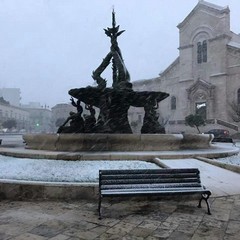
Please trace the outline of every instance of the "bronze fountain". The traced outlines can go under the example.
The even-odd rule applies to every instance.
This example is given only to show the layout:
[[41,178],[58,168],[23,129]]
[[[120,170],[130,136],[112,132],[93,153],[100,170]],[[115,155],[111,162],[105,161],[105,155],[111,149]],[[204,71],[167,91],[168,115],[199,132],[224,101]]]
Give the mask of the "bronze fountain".
[[[26,148],[30,149],[72,152],[79,152],[79,154],[73,156],[77,159],[99,159],[100,151],[103,154],[100,159],[108,159],[113,157],[112,153],[117,151],[126,152],[142,152],[139,156],[127,154],[128,159],[135,158],[139,159],[146,156],[142,154],[145,151],[152,156],[153,151],[169,151],[183,149],[209,148],[212,138],[207,135],[185,134],[163,134],[165,131],[164,127],[159,123],[157,109],[160,102],[169,96],[168,93],[157,91],[134,91],[130,79],[130,75],[125,65],[117,40],[124,30],[119,31],[119,26],[116,26],[115,13],[113,10],[112,15],[112,27],[105,29],[105,33],[110,39],[111,43],[110,50],[99,66],[91,75],[96,82],[96,86],[90,86],[79,88],[70,89],[68,93],[71,97],[72,105],[76,108],[76,112],[71,112],[65,122],[58,130],[56,134],[27,134],[22,136],[26,144]],[[128,111],[131,106],[144,108],[145,113],[141,130],[141,134],[137,133],[133,133],[128,120]],[[112,87],[107,87],[107,81],[100,76],[111,63],[112,70]],[[126,158],[124,155],[115,154],[114,159]],[[83,115],[83,107],[91,113],[87,115]],[[64,155],[60,154],[62,158],[72,158],[68,154]],[[96,108],[100,110],[96,119]],[[98,152],[97,156],[94,152]]]
[[[145,111],[144,122],[140,133],[165,133],[164,129],[160,124],[158,120],[158,115],[156,111],[158,107],[159,102],[163,100],[169,96],[169,94],[164,92],[143,91],[141,92],[133,90],[130,80],[130,75],[124,63],[121,51],[118,44],[117,39],[125,30],[119,31],[119,25],[116,26],[114,10],[112,13],[112,27],[105,29],[105,34],[110,38],[111,42],[110,50],[97,69],[92,73],[92,77],[96,82],[97,86],[95,87],[90,86],[83,88],[77,88],[69,90],[69,94],[73,97],[72,100],[73,105],[77,107],[77,113],[68,119],[71,121],[69,126],[61,126],[58,131],[58,133],[132,133],[132,131],[128,119],[128,111],[130,106],[137,107],[143,107]],[[84,127],[84,121],[81,115],[83,111],[80,103],[83,102],[88,110],[90,110],[92,122],[91,128]],[[100,76],[111,63],[112,65],[112,88],[107,87],[107,81]],[[97,107],[100,111],[98,118],[94,120],[93,107]],[[73,98],[77,99],[77,104],[75,101]]]

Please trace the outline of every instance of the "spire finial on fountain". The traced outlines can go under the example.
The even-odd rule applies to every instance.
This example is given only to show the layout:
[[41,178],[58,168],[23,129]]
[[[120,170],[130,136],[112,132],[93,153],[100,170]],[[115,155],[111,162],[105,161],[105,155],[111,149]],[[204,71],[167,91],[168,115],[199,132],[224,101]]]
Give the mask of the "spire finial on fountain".
[[113,4],[112,11],[112,28],[115,28],[116,24],[115,17],[114,5]]

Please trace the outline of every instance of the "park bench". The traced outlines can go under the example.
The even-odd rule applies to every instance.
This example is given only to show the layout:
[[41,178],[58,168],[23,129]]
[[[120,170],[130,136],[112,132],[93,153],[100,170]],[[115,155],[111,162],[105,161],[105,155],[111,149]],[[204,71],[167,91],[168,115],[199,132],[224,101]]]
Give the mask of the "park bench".
[[99,170],[99,200],[98,207],[99,219],[101,219],[101,203],[103,197],[119,197],[126,196],[124,197],[147,196],[172,195],[183,195],[200,194],[201,197],[198,206],[200,209],[202,200],[206,200],[205,201],[207,205],[208,214],[211,214],[208,199],[211,194],[211,191],[205,188],[201,183],[199,170],[197,168],[179,169],[174,169],[166,168],[164,169],[150,169],[124,170]]

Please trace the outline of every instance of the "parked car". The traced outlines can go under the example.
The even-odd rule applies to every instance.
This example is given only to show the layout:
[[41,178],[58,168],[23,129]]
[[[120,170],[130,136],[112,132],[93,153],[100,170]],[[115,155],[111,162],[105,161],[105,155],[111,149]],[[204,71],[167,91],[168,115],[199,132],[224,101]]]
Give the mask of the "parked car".
[[213,130],[208,130],[210,131],[204,133],[208,134],[213,134],[214,136],[214,138],[225,138],[230,136],[229,131],[224,129],[211,129]]
[[233,139],[231,138],[228,130],[222,129],[213,129],[211,130],[207,131],[209,132],[205,132],[205,134],[213,134],[214,136],[213,142],[226,142],[233,143]]

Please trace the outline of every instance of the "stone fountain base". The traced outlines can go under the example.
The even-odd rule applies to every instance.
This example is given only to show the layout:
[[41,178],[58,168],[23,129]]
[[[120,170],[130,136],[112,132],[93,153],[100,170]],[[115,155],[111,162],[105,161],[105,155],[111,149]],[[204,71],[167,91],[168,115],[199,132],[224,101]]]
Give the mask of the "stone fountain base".
[[171,151],[183,149],[203,149],[210,148],[213,135],[205,134],[27,134],[22,136],[26,144],[27,149],[74,152],[83,151]]

